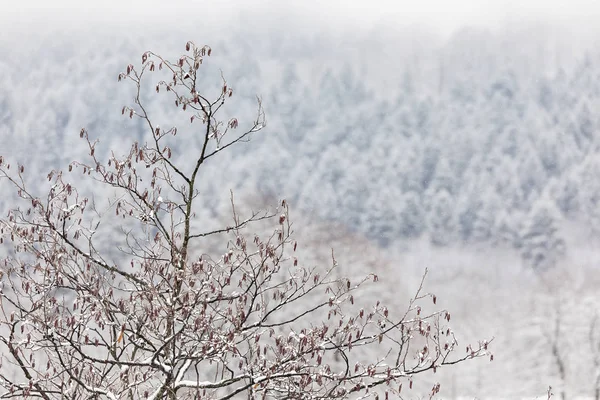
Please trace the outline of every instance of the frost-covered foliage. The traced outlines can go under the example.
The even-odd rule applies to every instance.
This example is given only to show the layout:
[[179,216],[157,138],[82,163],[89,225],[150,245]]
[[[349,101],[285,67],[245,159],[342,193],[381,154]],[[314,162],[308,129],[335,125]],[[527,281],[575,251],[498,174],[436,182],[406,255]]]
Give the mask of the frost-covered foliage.
[[[218,86],[209,86],[200,80],[213,49],[186,42],[186,53],[172,62],[150,51],[143,53],[140,67],[129,63],[117,80],[134,83],[133,104],[122,107],[123,118],[140,122],[132,143],[101,151],[102,145],[83,128],[79,136],[87,151],[87,161],[71,161],[68,166],[37,177],[37,181],[47,178],[51,185],[45,195],[25,166],[0,157],[0,178],[9,183],[21,200],[0,223],[0,242],[11,246],[0,268],[2,287],[0,322],[0,398],[83,399],[277,399],[388,398],[413,389],[413,380],[442,368],[490,354],[487,340],[459,346],[450,325],[450,311],[439,308],[435,294],[425,292],[421,280],[405,307],[391,307],[364,291],[367,283],[379,280],[377,274],[364,271],[360,278],[341,276],[333,251],[330,266],[308,266],[299,256],[285,199],[275,212],[242,214],[231,196],[231,222],[214,230],[202,217],[208,187],[201,182],[213,179],[206,165],[231,175],[228,158],[222,157],[265,127],[265,115],[260,102],[252,123],[244,131],[238,118],[230,114],[234,90],[223,78]],[[177,126],[152,114],[158,106],[149,104],[149,91],[186,117]],[[258,221],[272,224],[268,234],[251,230]],[[431,398],[441,390],[439,382],[429,387]],[[81,181],[92,182],[86,189],[78,190]]]
[[[382,43],[375,33],[336,38],[323,32],[296,36],[283,27],[248,32],[243,29],[220,37],[219,62],[241,89],[236,106],[240,119],[253,113],[247,100],[259,92],[269,113],[270,133],[248,145],[251,150],[236,149],[226,155],[232,175],[207,166],[213,179],[202,181],[213,195],[202,199],[214,215],[229,187],[286,197],[304,210],[313,210],[323,218],[340,222],[386,246],[396,240],[426,235],[438,246],[468,243],[500,244],[518,249],[536,266],[551,266],[569,250],[559,244],[563,241],[562,220],[582,219],[600,230],[600,187],[596,180],[598,114],[593,111],[600,107],[600,81],[596,75],[598,51],[594,49],[585,56],[562,54],[560,43],[552,42],[543,30],[500,34],[477,30],[460,30],[444,43],[426,39],[412,46],[409,38],[398,35]],[[28,161],[34,171],[44,171],[62,161],[71,161],[82,148],[70,135],[82,126],[103,134],[105,148],[119,146],[124,130],[131,137],[141,137],[144,124],[124,125],[109,112],[111,103],[128,95],[106,81],[117,74],[126,54],[151,38],[136,38],[133,33],[125,39],[95,33],[91,45],[82,45],[70,36],[31,39],[26,46],[4,46],[5,63],[0,65],[2,86],[12,90],[0,93],[0,145],[24,156],[36,148],[36,156]],[[148,108],[159,121],[177,121],[181,114],[148,100]],[[184,138],[176,145],[179,158],[192,158],[200,138]],[[540,206],[554,210],[546,215],[549,232],[530,233],[540,216]],[[220,71],[209,67],[199,81],[210,86]],[[181,35],[174,30],[155,40],[166,47]],[[42,60],[31,68],[20,68],[31,59]],[[545,249],[533,256],[532,248]]]

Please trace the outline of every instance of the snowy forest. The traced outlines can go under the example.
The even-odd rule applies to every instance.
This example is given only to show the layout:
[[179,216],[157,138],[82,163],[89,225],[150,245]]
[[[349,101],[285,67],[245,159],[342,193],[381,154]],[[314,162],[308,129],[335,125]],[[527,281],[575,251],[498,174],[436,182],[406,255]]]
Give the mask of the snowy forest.
[[[425,265],[431,268],[432,286],[446,287],[445,296],[459,306],[467,335],[479,325],[496,338],[496,361],[484,367],[478,364],[461,366],[463,372],[440,378],[446,390],[440,398],[507,398],[545,396],[549,385],[556,393],[592,397],[600,379],[600,327],[596,326],[598,299],[594,291],[600,254],[594,252],[600,230],[600,50],[591,40],[574,45],[568,32],[543,25],[517,25],[498,31],[466,27],[443,39],[424,31],[383,29],[340,33],[288,29],[284,26],[255,29],[240,27],[223,32],[175,29],[149,33],[135,30],[120,36],[113,32],[53,30],[51,34],[23,33],[17,38],[1,37],[0,47],[0,151],[29,160],[30,176],[45,176],[49,170],[72,161],[83,151],[77,136],[82,127],[104,139],[100,151],[118,148],[122,135],[140,136],[144,126],[133,128],[119,113],[131,94],[115,82],[126,61],[148,49],[173,53],[188,39],[212,45],[215,61],[208,66],[207,85],[222,73],[238,94],[236,117],[251,120],[259,95],[266,112],[267,129],[226,155],[227,172],[221,166],[206,166],[212,172],[203,180],[205,221],[218,221],[230,189],[260,206],[286,197],[297,216],[297,230],[316,243],[329,242],[323,253],[336,246],[348,261],[348,268],[358,268],[367,261],[407,287],[416,280]],[[177,110],[150,103],[150,110],[168,125],[178,123]],[[183,160],[200,138],[186,136],[172,152]],[[2,213],[13,200],[7,195],[0,198]]]

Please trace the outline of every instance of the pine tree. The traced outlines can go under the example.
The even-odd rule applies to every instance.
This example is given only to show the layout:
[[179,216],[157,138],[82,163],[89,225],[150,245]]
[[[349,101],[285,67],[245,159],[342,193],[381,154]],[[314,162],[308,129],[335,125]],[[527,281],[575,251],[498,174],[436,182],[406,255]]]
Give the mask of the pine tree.
[[425,213],[420,196],[416,191],[410,191],[402,194],[401,209],[400,207],[399,217],[400,221],[398,229],[401,236],[408,238],[417,238],[424,232],[427,227],[426,224]]
[[456,232],[456,224],[453,212],[454,200],[451,195],[447,190],[442,190],[433,195],[431,209],[429,213],[429,224],[430,239],[433,244],[440,246],[445,246],[451,243]]
[[493,187],[488,186],[482,196],[482,206],[475,212],[475,220],[473,226],[472,240],[479,242],[487,242],[496,236],[497,221],[502,207],[501,201]]
[[527,218],[521,238],[523,246],[522,249],[522,257],[536,270],[546,269],[554,266],[566,252],[565,241],[562,237],[559,228],[560,215],[552,200],[547,196],[543,196],[535,204]]

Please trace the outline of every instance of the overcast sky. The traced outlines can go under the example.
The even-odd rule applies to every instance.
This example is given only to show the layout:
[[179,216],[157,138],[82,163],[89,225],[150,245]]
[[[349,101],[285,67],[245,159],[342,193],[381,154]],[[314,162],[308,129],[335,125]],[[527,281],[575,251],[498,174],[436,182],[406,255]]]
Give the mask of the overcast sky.
[[190,15],[189,11],[191,7],[205,15],[209,22],[218,22],[240,11],[245,12],[249,9],[260,12],[267,19],[275,10],[289,15],[307,15],[333,27],[351,26],[368,27],[383,20],[400,25],[422,24],[446,34],[465,24],[496,27],[508,21],[537,20],[572,24],[576,26],[592,23],[593,19],[600,17],[600,0],[211,0],[98,0],[22,0],[18,1],[0,0],[0,15],[4,15],[9,26],[17,29],[32,28],[28,22],[43,19],[73,23],[82,23],[90,19],[141,19],[161,16],[186,19]]

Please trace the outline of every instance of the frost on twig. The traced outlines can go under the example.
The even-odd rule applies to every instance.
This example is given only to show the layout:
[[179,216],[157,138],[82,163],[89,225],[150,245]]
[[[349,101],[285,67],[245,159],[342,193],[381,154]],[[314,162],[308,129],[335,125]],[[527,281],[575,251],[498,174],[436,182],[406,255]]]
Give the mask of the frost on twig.
[[[377,274],[352,281],[340,275],[333,252],[331,265],[306,266],[298,255],[287,204],[284,200],[274,212],[253,212],[241,216],[231,196],[232,221],[223,227],[207,228],[197,218],[203,165],[226,149],[245,141],[265,126],[264,113],[259,99],[256,119],[246,126],[235,118],[222,122],[218,116],[235,92],[223,78],[221,92],[211,100],[199,91],[198,79],[203,64],[213,49],[187,42],[185,55],[172,62],[150,51],[143,53],[141,66],[129,64],[118,79],[134,84],[134,103],[121,108],[123,116],[140,118],[148,128],[143,143],[134,141],[123,156],[113,152],[104,160],[96,150],[99,145],[84,128],[78,133],[88,146],[87,160],[71,162],[66,171],[53,171],[46,177],[53,185],[46,195],[37,194],[23,183],[23,166],[15,171],[0,157],[0,177],[9,180],[23,201],[0,222],[0,240],[14,251],[1,265],[2,290],[0,313],[0,397],[57,399],[61,398],[84,399],[95,398],[120,399],[343,398],[383,393],[394,397],[411,388],[417,375],[488,354],[489,340],[467,347],[463,354],[449,325],[450,313],[437,305],[437,298],[418,287],[406,310],[394,310],[379,301],[364,302],[360,295],[365,285],[377,284]],[[156,79],[155,91],[190,116],[188,126],[166,128],[153,123],[141,95],[143,81]],[[79,193],[74,182],[83,178],[116,192],[103,214],[90,199]],[[100,225],[109,216],[123,223],[122,234],[106,238],[120,250],[120,259],[111,262],[99,245]],[[199,135],[201,144],[194,160],[177,161],[173,155],[178,135]],[[272,224],[268,234],[259,234],[251,229],[260,221]],[[206,250],[209,237],[218,241],[219,252]],[[436,383],[430,395],[441,390]]]

